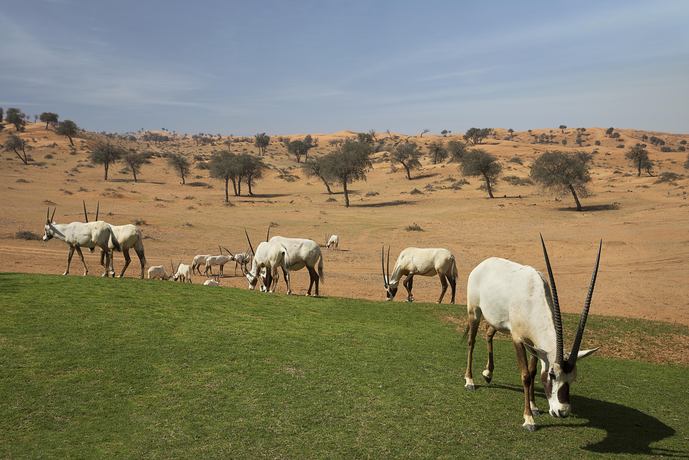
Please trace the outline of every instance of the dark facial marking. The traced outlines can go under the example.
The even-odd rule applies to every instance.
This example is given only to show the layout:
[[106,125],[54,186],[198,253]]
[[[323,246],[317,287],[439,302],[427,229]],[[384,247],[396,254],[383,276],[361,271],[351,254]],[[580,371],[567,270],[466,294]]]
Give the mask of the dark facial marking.
[[552,382],[549,376],[549,373],[544,372],[541,374],[541,378],[544,389],[545,394],[548,399],[551,397],[552,391]]
[[557,398],[558,396],[558,401],[562,404],[568,404],[570,403],[569,396],[569,383],[565,383],[558,389]]

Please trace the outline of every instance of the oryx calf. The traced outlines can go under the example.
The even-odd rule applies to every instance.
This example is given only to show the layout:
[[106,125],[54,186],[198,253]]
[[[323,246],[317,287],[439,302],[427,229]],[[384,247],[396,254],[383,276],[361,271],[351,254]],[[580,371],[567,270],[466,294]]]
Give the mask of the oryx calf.
[[190,265],[180,263],[177,268],[172,277],[173,281],[189,282],[191,285],[192,281],[192,276],[191,269]]
[[405,276],[404,286],[408,293],[407,301],[412,302],[414,298],[412,293],[414,276],[433,276],[438,275],[441,283],[441,293],[437,303],[441,303],[446,292],[449,283],[451,290],[451,303],[455,304],[456,286],[458,274],[455,257],[447,249],[439,248],[420,248],[410,247],[403,250],[398,257],[391,276],[390,271],[390,247],[387,252],[387,273],[384,261],[384,248],[381,249],[381,261],[384,285],[388,302],[393,300],[397,292],[400,279]]
[[209,272],[212,276],[212,266],[219,266],[220,268],[219,270],[220,276],[224,276],[224,265],[229,262],[234,260],[232,255],[217,255],[213,256],[208,256],[205,261],[205,270],[204,274],[208,276]]
[[156,265],[149,267],[147,272],[149,280],[153,279],[157,279],[166,280],[169,278],[163,265]]
[[202,284],[205,286],[220,286],[220,284],[218,280],[216,279],[208,279]]
[[248,250],[247,252],[234,254],[235,270],[234,274],[236,275],[237,266],[241,267],[242,272],[244,272],[251,261],[251,254]]
[[84,276],[88,275],[88,269],[85,263],[81,248],[83,247],[92,250],[97,247],[106,253],[106,259],[105,270],[102,276],[107,277],[109,272],[110,254],[110,246],[119,250],[119,244],[116,239],[110,225],[102,221],[97,221],[88,223],[78,222],[73,222],[69,224],[58,224],[54,222],[55,207],[51,217],[49,207],[45,223],[43,241],[47,241],[55,237],[65,242],[69,247],[67,266],[63,275],[68,275],[71,262],[75,249],[79,256],[84,267]]
[[333,248],[337,249],[339,245],[339,236],[337,235],[331,235],[327,242],[326,247],[329,248],[333,247]]
[[555,281],[545,245],[541,236],[542,246],[550,283],[536,269],[499,258],[489,258],[480,263],[469,275],[467,284],[468,340],[467,366],[465,376],[465,387],[473,391],[472,358],[476,335],[481,317],[485,317],[487,324],[488,362],[483,373],[486,382],[490,383],[494,369],[492,339],[497,330],[511,332],[521,374],[524,394],[524,427],[530,431],[535,431],[534,414],[538,414],[534,393],[537,358],[541,363],[541,378],[552,417],[568,417],[571,408],[569,396],[570,386],[575,381],[577,360],[589,356],[599,348],[580,350],[582,340],[598,270],[602,245],[601,240],[588,292],[570,353],[564,354],[562,322]]

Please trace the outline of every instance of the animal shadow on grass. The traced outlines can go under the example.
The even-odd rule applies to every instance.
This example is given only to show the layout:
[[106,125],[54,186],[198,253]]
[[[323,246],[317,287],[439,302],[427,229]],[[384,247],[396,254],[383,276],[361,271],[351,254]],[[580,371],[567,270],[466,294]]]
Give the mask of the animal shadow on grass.
[[[635,454],[689,458],[689,451],[685,452],[657,447],[651,447],[651,444],[659,442],[676,434],[675,430],[658,419],[636,409],[616,403],[593,399],[578,395],[572,395],[572,406],[579,420],[589,420],[583,423],[577,423],[570,425],[540,425],[538,429],[587,427],[603,430],[606,434],[605,438],[600,441],[591,443],[582,448],[588,451],[598,453]],[[524,389],[520,386],[501,384],[492,384],[484,388],[499,388],[522,393]],[[537,392],[538,396],[545,397],[542,392]]]

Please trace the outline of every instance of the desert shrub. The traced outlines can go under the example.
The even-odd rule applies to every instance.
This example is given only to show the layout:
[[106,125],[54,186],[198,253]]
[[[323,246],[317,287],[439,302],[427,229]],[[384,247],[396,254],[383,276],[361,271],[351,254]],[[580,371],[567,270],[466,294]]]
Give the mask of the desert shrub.
[[509,162],[521,165],[523,165],[523,161],[521,157],[515,155],[508,160]]
[[515,186],[522,186],[533,185],[534,182],[530,179],[528,178],[524,178],[512,175],[511,176],[507,176],[503,177],[503,180],[508,183]]
[[601,145],[601,141],[599,140],[597,140],[593,143],[597,146],[600,146]]
[[625,148],[625,145],[623,144],[618,144],[616,147],[616,148],[621,149]]
[[134,225],[140,226],[145,225],[147,225],[147,223],[144,219],[140,218],[134,220]]
[[656,181],[655,182],[656,184],[665,183],[673,183],[682,178],[684,177],[680,174],[675,173],[670,171],[665,171],[660,173]]
[[415,188],[408,192],[412,195],[419,195],[424,193],[416,188]]
[[368,197],[378,196],[379,194],[379,192],[374,191],[370,191],[366,193],[365,196]]
[[667,146],[661,146],[660,150],[662,151],[660,152],[668,153],[673,151],[673,149],[671,147]]
[[416,223],[414,223],[405,227],[405,230],[409,232],[422,232],[424,231],[422,227]]
[[24,230],[20,230],[15,233],[15,238],[17,239],[30,240],[39,241],[43,238],[37,234],[31,231]]

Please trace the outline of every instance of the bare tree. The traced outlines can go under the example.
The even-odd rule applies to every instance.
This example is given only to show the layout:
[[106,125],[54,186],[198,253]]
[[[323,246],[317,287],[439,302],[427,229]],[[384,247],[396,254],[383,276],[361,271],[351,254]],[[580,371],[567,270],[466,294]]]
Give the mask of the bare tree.
[[56,133],[68,137],[70,144],[74,146],[73,138],[78,134],[78,128],[75,122],[71,120],[64,120],[57,125]]
[[15,134],[10,134],[6,140],[4,144],[4,149],[7,151],[13,151],[16,155],[23,163],[24,165],[28,165],[29,160],[26,151],[26,141],[25,141]]
[[327,162],[332,161],[332,156],[327,155],[317,158],[312,158],[302,164],[302,169],[307,176],[312,177],[317,177],[322,181],[326,188],[328,194],[332,195],[333,193],[330,186],[330,181],[333,179],[327,175],[331,170]]

